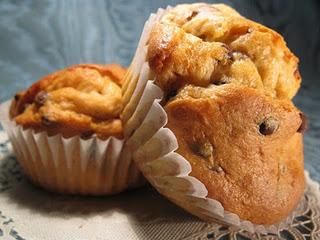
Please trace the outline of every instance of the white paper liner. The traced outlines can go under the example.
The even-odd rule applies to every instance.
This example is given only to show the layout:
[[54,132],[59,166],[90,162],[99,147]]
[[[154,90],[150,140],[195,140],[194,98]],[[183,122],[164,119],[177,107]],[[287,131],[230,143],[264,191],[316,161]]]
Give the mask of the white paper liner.
[[3,127],[7,133],[11,142],[17,158],[26,173],[34,183],[52,191],[71,194],[94,195],[106,195],[118,193],[127,189],[139,186],[144,182],[141,174],[132,160],[131,156],[122,151],[123,150],[124,140],[120,140],[114,137],[110,137],[104,141],[94,136],[85,140],[77,136],[69,138],[65,138],[60,134],[49,137],[45,131],[36,133],[33,129],[24,129],[9,118],[9,111],[11,100],[0,105],[0,120]]
[[146,58],[148,39],[148,35],[153,24],[161,18],[165,10],[159,9],[156,15],[152,14],[146,23],[138,46],[136,54],[129,68],[125,81],[125,87],[122,92],[125,97],[125,106],[122,115],[122,119],[124,123],[125,135],[128,138],[126,146],[133,153],[133,157],[139,168],[150,183],[162,194],[181,207],[193,214],[203,219],[233,226],[237,228],[241,228],[250,232],[263,233],[276,233],[293,220],[295,214],[297,214],[304,205],[303,200],[297,208],[288,218],[277,224],[271,225],[258,225],[248,221],[242,220],[235,214],[225,211],[221,203],[213,199],[207,197],[208,191],[203,183],[196,178],[189,175],[192,168],[188,161],[182,156],[176,153],[178,146],[177,139],[170,129],[164,127],[167,122],[167,115],[165,111],[159,103],[163,95],[162,89],[155,85]]

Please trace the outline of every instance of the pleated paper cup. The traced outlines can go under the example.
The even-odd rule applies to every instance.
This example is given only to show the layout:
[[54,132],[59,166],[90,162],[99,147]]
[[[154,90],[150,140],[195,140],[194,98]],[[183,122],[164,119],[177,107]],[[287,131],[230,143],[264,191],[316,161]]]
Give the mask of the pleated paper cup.
[[[124,140],[120,140],[114,137],[110,137],[104,141],[94,136],[85,140],[77,136],[69,138],[64,138],[61,134],[50,136],[44,131],[40,132],[36,132],[31,129],[24,129],[9,118],[10,100],[0,105],[0,120],[3,127],[7,133],[12,144],[15,155],[27,176],[36,184],[51,191],[69,194],[94,195],[108,195],[117,193],[127,189],[139,186],[145,181],[133,162],[130,154],[125,154],[123,151]],[[122,167],[128,165],[127,169]]]
[[280,223],[273,225],[258,225],[251,222],[240,219],[236,214],[226,211],[220,202],[214,199],[208,197],[208,191],[203,183],[198,179],[189,175],[192,171],[192,167],[188,161],[182,156],[175,152],[178,147],[177,139],[171,130],[165,127],[168,120],[166,112],[160,103],[164,92],[154,84],[154,79],[148,65],[146,58],[148,39],[151,28],[159,20],[166,10],[160,8],[156,14],[152,14],[146,23],[138,46],[137,51],[126,76],[123,92],[125,106],[122,115],[122,120],[124,124],[124,130],[127,141],[126,145],[127,151],[132,153],[134,160],[145,177],[158,191],[180,207],[202,219],[212,222],[216,222],[237,228],[241,228],[251,232],[262,233],[274,233],[291,223],[296,213],[300,212],[304,205],[305,200],[302,200],[298,208],[286,219]]

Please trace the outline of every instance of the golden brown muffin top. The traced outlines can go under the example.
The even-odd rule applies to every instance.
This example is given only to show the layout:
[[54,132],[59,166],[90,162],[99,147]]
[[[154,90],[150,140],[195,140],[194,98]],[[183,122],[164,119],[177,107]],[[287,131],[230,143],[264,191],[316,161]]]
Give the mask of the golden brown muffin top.
[[262,91],[267,95],[276,98],[292,98],[296,93],[300,85],[301,79],[298,69],[298,58],[288,49],[284,40],[278,33],[262,25],[245,18],[228,6],[221,4],[183,4],[167,10],[161,20],[153,28],[150,35],[147,59],[151,68],[157,77],[156,82],[167,94],[187,84],[205,87],[211,84],[219,84],[231,83],[248,86]]
[[69,67],[46,76],[35,83],[25,91],[21,92],[16,95],[11,107],[11,116],[17,123],[25,128],[32,128],[37,131],[46,130],[50,136],[59,133],[66,137],[70,137],[80,134],[82,138],[87,138],[94,134],[100,138],[104,139],[110,136],[121,138],[123,134],[121,121],[119,117],[122,109],[122,98],[121,91],[122,79],[126,71],[124,68],[116,64],[105,65],[89,64],[81,64]]

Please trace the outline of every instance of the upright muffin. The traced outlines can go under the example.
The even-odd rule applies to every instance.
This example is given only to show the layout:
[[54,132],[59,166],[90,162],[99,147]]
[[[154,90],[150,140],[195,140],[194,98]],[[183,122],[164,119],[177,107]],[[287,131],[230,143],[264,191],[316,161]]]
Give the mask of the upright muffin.
[[121,120],[119,119],[122,108],[122,100],[121,91],[122,79],[126,70],[117,64],[109,65],[82,64],[69,67],[44,77],[35,83],[25,91],[16,94],[11,107],[11,116],[17,124],[25,128],[31,128],[37,131],[47,131],[49,135],[54,135],[60,133],[66,138],[79,135],[83,138],[87,138],[95,134],[101,139],[105,139],[111,136],[122,138],[122,127]]
[[122,126],[120,118],[120,113],[122,109],[122,100],[121,91],[122,79],[126,70],[117,64],[109,65],[82,64],[69,67],[44,77],[35,83],[25,91],[16,94],[11,107],[11,117],[16,123],[24,128],[31,128],[37,131],[45,131],[50,135],[61,134],[66,138],[79,135],[83,138],[88,138],[95,133],[101,139],[105,139],[111,136],[122,138]]
[[[140,169],[149,181],[163,194],[171,200],[188,211],[206,220],[217,220],[253,230],[258,225],[270,225],[279,223],[289,215],[297,206],[303,194],[304,188],[303,151],[302,139],[305,126],[305,116],[290,102],[300,86],[301,79],[298,69],[298,59],[287,47],[283,39],[279,34],[268,28],[243,17],[230,7],[222,4],[200,4],[184,4],[165,10],[150,18],[144,31],[141,43],[146,50],[146,54],[142,57],[149,68],[140,65],[140,77],[132,77],[141,59],[135,59],[129,69],[124,88],[124,109],[122,116],[125,133],[128,133],[129,142],[139,142],[140,146],[134,148],[134,158]],[[161,103],[151,101],[161,96],[157,91],[158,86],[162,91]],[[140,110],[140,116],[131,113]],[[142,128],[149,128],[147,134]],[[153,83],[147,82],[153,78]],[[156,112],[158,117],[152,117]]]
[[[141,179],[136,168],[132,166],[131,173],[122,171],[119,166],[122,161],[127,161],[126,156],[121,155],[123,143],[123,133],[120,115],[123,106],[121,93],[122,79],[126,71],[122,66],[114,64],[107,65],[87,64],[82,64],[69,67],[46,76],[35,83],[26,90],[16,94],[10,108],[10,115],[11,125],[6,128],[12,141],[17,156],[25,171],[32,181],[50,190],[65,193],[102,195],[116,193],[137,185]],[[122,177],[132,174],[127,182],[123,182]]]

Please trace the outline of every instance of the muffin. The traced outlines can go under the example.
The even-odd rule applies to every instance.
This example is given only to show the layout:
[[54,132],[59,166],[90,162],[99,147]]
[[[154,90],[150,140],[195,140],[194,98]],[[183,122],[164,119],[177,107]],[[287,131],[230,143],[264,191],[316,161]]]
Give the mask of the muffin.
[[301,79],[298,69],[298,59],[287,47],[285,42],[279,34],[268,28],[243,17],[230,7],[222,4],[184,4],[158,11],[157,15],[152,15],[147,22],[138,47],[144,50],[144,54],[136,55],[126,75],[123,91],[124,109],[121,116],[124,126],[124,132],[132,149],[135,162],[149,182],[162,194],[189,212],[206,220],[217,221],[240,227],[250,231],[274,231],[291,218],[304,193],[303,145],[302,140],[306,122],[304,115],[293,104],[291,100],[299,89]]
[[[129,158],[122,153],[123,143],[123,131],[120,116],[123,107],[121,90],[122,82],[126,69],[116,64],[105,65],[89,64],[80,64],[55,72],[44,77],[24,91],[17,93],[11,103],[9,116],[2,123],[7,131],[18,159],[27,174],[33,182],[45,188],[56,192],[89,195],[98,195],[113,194],[138,185],[141,181],[141,176]],[[125,163],[131,166],[129,170],[125,171],[120,166]],[[8,114],[8,103],[2,110],[3,114]]]

